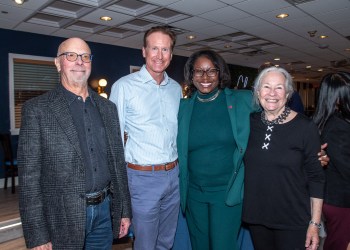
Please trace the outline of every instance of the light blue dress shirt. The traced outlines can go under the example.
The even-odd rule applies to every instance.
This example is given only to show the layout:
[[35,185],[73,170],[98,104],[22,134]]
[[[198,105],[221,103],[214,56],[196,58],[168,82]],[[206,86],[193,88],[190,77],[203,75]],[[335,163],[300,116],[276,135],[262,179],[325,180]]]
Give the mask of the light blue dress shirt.
[[160,164],[174,161],[178,158],[176,140],[178,128],[177,115],[178,117],[179,104],[182,94],[181,86],[164,72],[164,79],[159,86],[149,73],[144,65],[140,71],[130,74],[121,78],[113,84],[110,96],[110,100],[117,105],[121,131],[122,135],[126,132],[129,136],[125,145],[125,158],[127,162],[142,165]]

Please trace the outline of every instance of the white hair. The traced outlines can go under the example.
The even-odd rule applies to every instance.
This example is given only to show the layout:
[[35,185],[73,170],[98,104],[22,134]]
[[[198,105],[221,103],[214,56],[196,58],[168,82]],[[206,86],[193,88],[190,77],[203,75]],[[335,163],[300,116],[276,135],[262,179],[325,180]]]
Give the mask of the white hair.
[[291,76],[284,68],[272,66],[272,67],[265,68],[265,69],[261,71],[255,80],[254,85],[254,99],[255,103],[259,105],[258,92],[260,90],[261,86],[261,82],[265,75],[270,72],[277,72],[281,74],[285,77],[285,84],[287,99],[288,101],[291,97],[293,92],[294,92],[294,88],[293,81]]

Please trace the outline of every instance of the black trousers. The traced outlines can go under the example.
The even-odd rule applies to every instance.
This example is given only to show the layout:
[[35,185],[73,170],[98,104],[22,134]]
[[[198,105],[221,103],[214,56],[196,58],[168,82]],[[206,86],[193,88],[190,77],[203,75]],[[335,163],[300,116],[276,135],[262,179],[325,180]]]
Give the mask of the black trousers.
[[305,250],[305,245],[306,235],[307,229],[303,230],[284,230],[274,229],[268,228],[262,225],[249,225],[250,230],[255,250]]

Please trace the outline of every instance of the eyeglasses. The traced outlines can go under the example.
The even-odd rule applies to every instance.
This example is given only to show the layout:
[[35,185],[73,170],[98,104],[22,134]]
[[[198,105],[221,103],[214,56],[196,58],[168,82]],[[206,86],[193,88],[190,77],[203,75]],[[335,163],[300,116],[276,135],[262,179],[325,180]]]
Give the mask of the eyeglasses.
[[60,56],[65,55],[65,56],[68,61],[74,62],[79,58],[77,57],[81,57],[81,60],[86,63],[90,63],[92,60],[93,55],[92,55],[88,53],[78,54],[74,52],[65,52],[57,56]]
[[216,69],[215,68],[206,70],[198,69],[194,69],[193,71],[193,75],[196,77],[203,77],[203,76],[205,72],[208,77],[214,77],[218,74],[219,70],[220,69]]

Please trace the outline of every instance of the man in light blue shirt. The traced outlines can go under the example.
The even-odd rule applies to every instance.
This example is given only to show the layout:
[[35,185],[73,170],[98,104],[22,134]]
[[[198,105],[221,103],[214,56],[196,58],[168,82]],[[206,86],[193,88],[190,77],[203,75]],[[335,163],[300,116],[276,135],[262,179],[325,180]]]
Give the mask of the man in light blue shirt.
[[132,224],[135,237],[134,250],[170,249],[173,244],[179,210],[179,194],[177,148],[176,142],[177,132],[177,116],[182,93],[180,85],[166,74],[165,70],[169,65],[172,58],[172,53],[176,39],[175,34],[167,27],[158,26],[152,28],[145,33],[142,53],[146,63],[139,71],[121,78],[112,87],[110,98],[117,106],[121,132],[126,135],[124,139],[125,157],[127,164],[129,187],[131,196],[133,217]]

